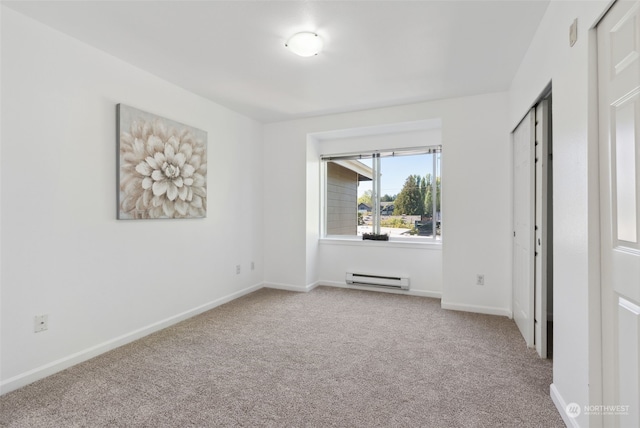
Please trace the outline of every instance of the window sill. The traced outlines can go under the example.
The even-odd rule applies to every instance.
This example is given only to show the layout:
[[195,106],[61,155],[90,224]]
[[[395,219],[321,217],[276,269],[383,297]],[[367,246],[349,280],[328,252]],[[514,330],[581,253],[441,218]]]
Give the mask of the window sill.
[[388,241],[382,241],[364,240],[358,236],[346,236],[342,237],[336,236],[330,236],[328,237],[320,238],[318,242],[322,245],[340,245],[366,247],[404,248],[426,250],[430,250],[441,251],[442,247],[442,241],[417,241],[406,239],[397,239],[392,238]]

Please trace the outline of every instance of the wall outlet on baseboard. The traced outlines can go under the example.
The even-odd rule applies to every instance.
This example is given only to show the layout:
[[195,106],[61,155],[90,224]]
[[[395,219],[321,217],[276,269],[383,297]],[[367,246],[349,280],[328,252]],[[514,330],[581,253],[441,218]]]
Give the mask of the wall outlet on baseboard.
[[485,280],[484,274],[477,274],[476,279],[476,285],[480,286],[484,286]]
[[34,332],[36,333],[40,332],[45,331],[48,329],[48,315],[46,314],[44,315],[38,315],[34,317]]
[[241,267],[240,265],[236,265],[236,274],[240,274],[241,272]]

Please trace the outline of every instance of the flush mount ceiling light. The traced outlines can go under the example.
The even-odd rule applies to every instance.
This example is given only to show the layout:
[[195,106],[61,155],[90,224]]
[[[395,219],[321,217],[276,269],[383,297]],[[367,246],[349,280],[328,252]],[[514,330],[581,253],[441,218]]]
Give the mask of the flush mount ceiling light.
[[294,53],[303,57],[308,57],[316,55],[322,50],[323,45],[323,41],[316,33],[308,32],[302,32],[292,35],[285,44],[286,47]]

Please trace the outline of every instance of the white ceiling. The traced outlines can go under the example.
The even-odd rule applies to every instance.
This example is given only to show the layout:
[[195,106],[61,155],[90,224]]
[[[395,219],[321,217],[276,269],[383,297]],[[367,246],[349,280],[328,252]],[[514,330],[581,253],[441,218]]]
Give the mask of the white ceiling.
[[[392,0],[324,1],[210,1],[3,1],[7,6],[204,97],[258,120],[265,122],[507,90],[548,4],[549,0],[473,1]],[[324,38],[325,48],[319,55],[307,58],[297,57],[283,46],[287,38],[297,31],[315,31]]]

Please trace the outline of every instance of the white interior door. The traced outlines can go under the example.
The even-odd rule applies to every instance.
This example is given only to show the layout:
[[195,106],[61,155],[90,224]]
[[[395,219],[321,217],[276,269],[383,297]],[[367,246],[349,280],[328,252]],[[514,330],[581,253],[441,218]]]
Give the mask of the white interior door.
[[608,427],[640,427],[640,245],[639,241],[640,217],[640,75],[640,1],[618,1],[597,26],[598,54],[600,135],[602,290],[603,404],[623,406],[609,415],[605,414],[604,425]]
[[547,254],[549,246],[548,215],[548,208],[547,203],[548,199],[549,155],[549,119],[549,100],[544,98],[535,108],[536,119],[535,132],[535,222],[534,233],[535,237],[534,246],[535,255],[534,278],[535,299],[534,297],[535,318],[534,341],[536,350],[541,358],[547,358],[547,271],[549,267],[547,261]]
[[533,347],[534,343],[534,259],[533,255],[534,231],[534,208],[533,204],[534,186],[534,171],[535,111],[531,110],[519,125],[513,133],[513,201],[514,207],[513,282],[513,313],[514,319],[523,336],[528,347]]

